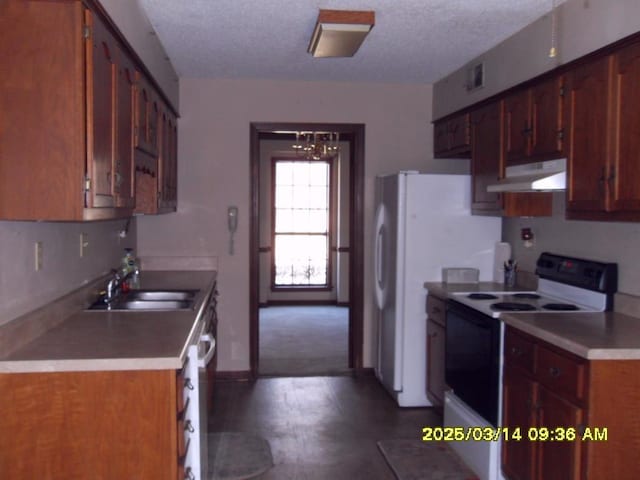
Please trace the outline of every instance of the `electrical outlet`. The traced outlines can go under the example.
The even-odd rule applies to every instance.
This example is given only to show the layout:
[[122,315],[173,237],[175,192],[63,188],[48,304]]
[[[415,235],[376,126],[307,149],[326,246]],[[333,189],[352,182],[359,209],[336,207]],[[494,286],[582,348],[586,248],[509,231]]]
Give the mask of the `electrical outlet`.
[[42,269],[43,265],[43,245],[42,241],[37,241],[35,244],[35,271],[39,271]]
[[89,245],[88,236],[88,234],[83,232],[84,233],[80,233],[80,256],[81,258],[85,256],[86,251]]

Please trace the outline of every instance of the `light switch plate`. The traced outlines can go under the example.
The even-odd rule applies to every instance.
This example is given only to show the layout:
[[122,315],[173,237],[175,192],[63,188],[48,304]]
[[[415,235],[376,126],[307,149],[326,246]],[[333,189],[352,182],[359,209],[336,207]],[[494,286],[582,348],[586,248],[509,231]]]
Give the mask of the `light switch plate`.
[[85,253],[89,245],[88,236],[88,234],[83,232],[84,233],[80,233],[80,251],[79,253],[81,258],[85,256]]
[[42,269],[43,265],[43,245],[42,241],[37,241],[35,244],[35,259],[34,257],[35,265],[35,271],[39,271]]

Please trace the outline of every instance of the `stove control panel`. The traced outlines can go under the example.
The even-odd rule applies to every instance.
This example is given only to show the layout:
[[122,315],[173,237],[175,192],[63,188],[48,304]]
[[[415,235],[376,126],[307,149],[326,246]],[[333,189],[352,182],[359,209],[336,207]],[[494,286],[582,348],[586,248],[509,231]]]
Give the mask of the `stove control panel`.
[[611,294],[617,291],[617,263],[606,263],[589,260],[570,257],[544,252],[540,256],[537,262],[536,269],[536,273],[539,277],[603,293]]

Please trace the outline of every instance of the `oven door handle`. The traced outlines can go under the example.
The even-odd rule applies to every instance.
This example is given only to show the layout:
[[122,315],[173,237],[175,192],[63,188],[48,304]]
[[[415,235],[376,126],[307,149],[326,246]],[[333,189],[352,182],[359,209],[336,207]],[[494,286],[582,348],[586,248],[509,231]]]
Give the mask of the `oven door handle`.
[[215,353],[216,347],[216,341],[210,333],[206,333],[201,336],[199,341],[209,343],[209,347],[208,349],[202,358],[198,358],[198,367],[202,368],[206,368],[207,365],[213,357]]

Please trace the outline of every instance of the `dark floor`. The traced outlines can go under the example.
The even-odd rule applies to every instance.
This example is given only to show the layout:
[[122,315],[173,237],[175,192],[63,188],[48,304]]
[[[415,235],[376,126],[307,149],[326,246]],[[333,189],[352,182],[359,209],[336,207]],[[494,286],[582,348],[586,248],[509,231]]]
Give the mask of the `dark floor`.
[[214,414],[209,419],[209,431],[240,431],[256,433],[270,442],[275,466],[258,479],[296,480],[391,480],[395,478],[376,446],[376,442],[380,439],[421,437],[422,427],[426,425],[441,425],[442,417],[430,408],[399,409],[373,376],[362,377],[337,376],[325,377],[261,378],[254,382],[221,382],[216,384],[214,399]]

